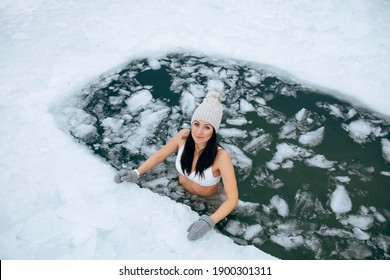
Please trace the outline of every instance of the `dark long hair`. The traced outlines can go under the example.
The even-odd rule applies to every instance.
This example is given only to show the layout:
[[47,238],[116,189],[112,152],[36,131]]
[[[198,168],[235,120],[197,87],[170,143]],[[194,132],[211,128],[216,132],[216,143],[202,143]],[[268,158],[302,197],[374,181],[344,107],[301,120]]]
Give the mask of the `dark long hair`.
[[[195,175],[199,175],[199,176],[204,178],[204,171],[212,165],[217,154],[218,150],[217,135],[213,127],[213,133],[211,137],[208,141],[205,148],[201,153],[197,162],[195,169]],[[191,172],[194,157],[195,145],[194,139],[190,133],[186,140],[183,152],[180,160],[182,171],[188,176]]]

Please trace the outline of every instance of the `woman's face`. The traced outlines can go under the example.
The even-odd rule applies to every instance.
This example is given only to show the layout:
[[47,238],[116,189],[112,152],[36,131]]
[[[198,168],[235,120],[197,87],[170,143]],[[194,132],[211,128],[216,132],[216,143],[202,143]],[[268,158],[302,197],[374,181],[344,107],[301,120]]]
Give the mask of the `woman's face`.
[[209,139],[212,137],[213,133],[213,126],[209,123],[204,121],[198,120],[196,120],[192,122],[191,129],[191,134],[196,144],[201,145],[206,145]]

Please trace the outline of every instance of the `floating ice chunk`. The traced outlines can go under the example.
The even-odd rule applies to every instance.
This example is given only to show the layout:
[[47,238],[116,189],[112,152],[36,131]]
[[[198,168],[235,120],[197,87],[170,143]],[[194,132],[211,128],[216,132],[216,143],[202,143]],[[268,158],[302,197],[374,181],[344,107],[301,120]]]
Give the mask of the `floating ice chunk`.
[[200,98],[204,97],[206,93],[205,94],[204,86],[197,84],[191,84],[188,88],[189,92],[196,98]]
[[354,235],[350,232],[342,229],[330,228],[325,227],[327,226],[323,226],[319,229],[318,233],[323,236],[336,236],[342,238],[352,238],[353,236]]
[[96,121],[96,118],[90,115],[83,110],[73,107],[68,107],[64,109],[64,113],[65,113],[67,117],[67,121],[71,128],[73,128],[77,127],[81,124],[85,124],[94,125]]
[[270,238],[272,242],[273,242],[283,247],[288,250],[299,247],[300,246],[304,244],[304,238],[300,235],[296,236],[278,235],[272,235]]
[[352,215],[348,217],[347,222],[350,224],[363,230],[365,230],[369,229],[372,225],[374,221],[374,218],[371,216],[362,216]]
[[352,108],[348,111],[347,115],[347,119],[349,119],[353,117],[357,114],[357,111],[353,108]]
[[136,112],[143,108],[147,105],[152,102],[153,97],[149,90],[147,90],[145,89],[135,93],[125,101],[129,110],[132,113]]
[[246,100],[245,99],[241,99],[240,102],[240,110],[243,114],[244,113],[255,111],[255,109],[253,105]]
[[182,67],[181,68],[181,69],[188,73],[192,73],[199,67],[195,66],[184,66]]
[[390,141],[388,139],[384,138],[382,139],[381,140],[382,150],[382,154],[385,160],[389,162],[390,162]]
[[282,169],[292,169],[294,166],[294,162],[290,160],[286,160],[285,162],[281,164]]
[[344,116],[344,115],[341,109],[338,105],[334,105],[322,102],[318,102],[316,103],[317,107],[325,109],[329,111],[329,114],[335,116],[339,118],[345,119]]
[[131,92],[127,90],[123,89],[119,89],[119,93],[122,95],[129,96],[131,95]]
[[243,228],[240,223],[239,221],[233,220],[229,220],[229,221],[226,225],[224,229],[231,234],[235,236],[241,235],[243,232]]
[[317,129],[318,130],[308,132],[300,136],[298,140],[300,144],[306,145],[310,147],[313,147],[318,145],[322,142],[324,135],[324,127],[321,127]]
[[370,235],[367,233],[363,231],[359,228],[355,227],[354,229],[353,227],[353,233],[356,239],[362,240],[366,240],[370,239]]
[[108,117],[102,121],[102,126],[106,128],[110,128],[114,133],[118,133],[124,122],[124,120],[122,119],[117,119],[112,117]]
[[287,96],[291,96],[296,97],[296,91],[292,89],[288,88],[290,87],[282,86],[284,87],[280,90],[280,94]]
[[271,198],[270,203],[277,211],[277,212],[280,216],[284,217],[288,216],[289,212],[289,210],[287,202],[283,199],[281,198],[277,195],[276,195]]
[[[364,215],[368,215],[369,213],[369,209],[363,205],[361,205],[359,209],[360,210],[360,214],[361,213]],[[377,210],[375,209],[374,210],[370,210],[374,212]]]
[[244,238],[246,240],[250,240],[254,238],[257,235],[263,230],[263,228],[260,224],[256,224],[254,225],[248,226],[245,231]]
[[319,238],[312,235],[312,236],[306,238],[311,238],[309,239],[305,239],[304,242],[304,246],[310,250],[315,253],[315,259],[320,259],[321,249],[322,245],[322,241]]
[[247,77],[245,77],[245,80],[251,84],[254,85],[256,85],[260,83],[260,76],[255,74],[254,75]]
[[120,105],[123,100],[124,100],[124,96],[110,96],[109,98],[109,102],[110,104],[115,106],[116,105]]
[[271,161],[272,162],[267,162],[266,164],[267,168],[271,170],[272,171],[278,170],[281,166],[280,165],[276,163]]
[[286,159],[293,159],[299,156],[299,152],[296,148],[296,146],[290,145],[286,143],[281,143],[276,146],[277,150],[277,151],[274,156],[273,159],[274,162],[279,163],[283,162]]
[[161,67],[161,66],[160,62],[156,59],[148,59],[148,63],[151,69],[155,70],[159,70]]
[[78,138],[85,138],[89,135],[92,135],[97,134],[97,130],[95,126],[87,124],[80,124],[80,125],[71,129],[72,133]]
[[220,93],[222,93],[224,90],[224,83],[220,80],[214,80],[210,79],[212,80],[208,80],[207,85],[208,90],[214,90]]
[[[284,184],[280,179],[275,179],[274,175],[269,173],[267,169],[266,169],[263,171],[259,170],[259,173],[254,176],[260,186],[266,186],[270,188],[277,189],[285,185]],[[276,169],[280,168],[279,167],[279,165],[277,165]],[[272,170],[271,167],[268,167],[268,168]]]
[[245,215],[253,215],[258,207],[259,207],[259,203],[255,203],[251,202],[243,201],[239,199],[237,205],[236,209],[235,210]]
[[306,164],[311,167],[316,167],[326,169],[332,168],[334,166],[335,162],[336,161],[330,161],[326,159],[324,155],[316,155],[313,157],[305,160],[305,162]]
[[279,134],[278,133],[280,139],[296,139],[297,136],[296,131],[297,129],[296,124],[295,124],[291,122],[287,122],[282,126],[280,131]]
[[372,251],[370,247],[364,243],[351,239],[353,240],[347,240],[346,242],[348,245],[344,250],[339,253],[342,258],[347,260],[351,259],[362,260],[367,258],[372,257]]
[[340,118],[344,118],[344,116],[341,110],[338,106],[330,104],[329,103],[330,114]]
[[356,142],[360,144],[365,143],[370,134],[375,131],[375,129],[370,122],[361,119],[359,120],[353,121],[349,124],[347,125],[343,125],[343,128],[350,132],[349,133],[349,134],[352,139]]
[[256,151],[260,149],[266,149],[272,142],[272,135],[270,134],[264,134],[256,138],[254,138],[247,144],[243,147],[243,150],[247,152]]
[[152,110],[146,110],[141,113],[140,125],[142,129],[144,134],[142,135],[148,135],[152,133],[153,133],[154,129],[160,124],[162,120],[164,120],[166,116],[170,109],[168,108],[161,108],[163,109],[153,112],[150,111]]
[[245,130],[241,130],[236,128],[222,128],[219,130],[219,134],[223,137],[225,138],[236,137],[241,138],[245,138],[248,136]]
[[161,177],[163,178],[158,178],[154,180],[149,181],[144,183],[143,185],[149,188],[154,188],[158,186],[167,186],[170,182],[170,180],[166,177]]
[[337,176],[335,177],[339,182],[343,183],[347,183],[351,181],[351,179],[347,176]]
[[390,176],[390,171],[382,171],[379,173],[385,176]]
[[384,223],[382,222],[386,222],[386,218],[381,213],[377,212],[376,213],[375,211],[374,216],[378,221]]
[[201,66],[198,71],[199,73],[200,74],[207,77],[212,78],[212,77],[216,77],[216,74],[211,70],[207,67],[203,66]]
[[277,227],[277,231],[280,233],[282,233],[290,235],[297,235],[298,232],[302,232],[299,228],[296,222],[292,221],[288,221],[287,223],[278,224]]
[[271,124],[279,124],[284,121],[285,121],[286,117],[284,114],[271,108],[272,107],[264,106],[260,106],[256,108],[256,111],[257,115],[263,118],[265,118],[266,121]]
[[267,162],[267,167],[268,167],[272,170],[276,170],[271,168],[277,168],[277,164],[281,164],[284,160],[289,159],[299,159],[302,157],[306,157],[310,156],[310,154],[306,149],[293,145],[285,143],[281,143],[281,144],[276,145],[277,151],[274,155],[274,156],[270,162]]
[[295,117],[298,122],[302,122],[305,118],[307,114],[307,109],[303,108],[300,111],[295,114]]
[[264,99],[260,97],[256,97],[254,100],[255,102],[261,105],[266,105],[266,103],[265,99]]
[[330,206],[333,211],[337,214],[347,213],[347,212],[351,211],[352,207],[352,202],[344,186],[340,185],[337,185],[336,189],[331,195],[331,199]]
[[248,157],[245,154],[241,149],[234,145],[230,144],[223,143],[222,146],[226,148],[229,152],[231,156],[233,164],[238,167],[244,169],[251,169],[252,167],[252,160]]
[[313,194],[307,191],[299,190],[298,190],[295,195],[295,214],[301,216],[299,217],[311,216],[315,213],[317,209]]
[[244,117],[237,117],[239,118],[232,119],[228,119],[227,118],[226,123],[231,125],[240,126],[248,123],[248,120]]
[[195,98],[191,93],[187,91],[183,91],[181,98],[181,102],[182,110],[183,114],[187,116],[191,116],[196,108],[196,102]]

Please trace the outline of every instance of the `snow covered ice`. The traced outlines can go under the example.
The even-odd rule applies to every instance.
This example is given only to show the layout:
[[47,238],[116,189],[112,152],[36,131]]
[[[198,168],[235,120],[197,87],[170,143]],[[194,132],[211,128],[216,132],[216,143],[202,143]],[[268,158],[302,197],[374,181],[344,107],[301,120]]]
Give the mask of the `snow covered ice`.
[[[389,1],[345,1],[335,4],[332,0],[313,3],[305,1],[250,1],[245,4],[222,1],[172,1],[168,3],[159,1],[50,1],[46,0],[18,1],[3,0],[0,4],[1,29],[0,34],[0,114],[2,121],[0,128],[0,212],[0,258],[5,259],[253,259],[273,258],[253,246],[239,246],[226,236],[215,231],[195,244],[186,240],[186,227],[199,216],[190,207],[135,185],[115,185],[112,180],[116,170],[85,146],[75,141],[69,134],[93,144],[99,135],[95,126],[98,120],[68,104],[65,119],[59,120],[58,108],[63,109],[70,98],[77,99],[82,89],[95,82],[100,75],[109,76],[133,59],[148,58],[148,67],[156,72],[164,66],[159,58],[172,51],[197,51],[211,56],[253,62],[275,72],[312,86],[327,89],[336,96],[389,117],[390,100],[388,92],[389,54]],[[264,182],[274,182],[280,191],[288,184],[266,168],[252,169],[257,164],[248,157],[260,149],[263,153],[277,152],[271,141],[286,142],[292,153],[269,157],[267,161],[287,170],[317,155],[310,150],[321,146],[329,131],[325,127],[324,136],[307,134],[322,127],[324,121],[303,105],[288,116],[272,108],[272,92],[260,98],[250,92],[245,92],[246,99],[234,102],[235,107],[226,108],[230,125],[235,126],[235,130],[225,130],[226,134],[246,148],[239,148],[236,143],[224,143],[235,155],[235,161],[240,173],[250,169]],[[122,89],[121,93],[129,98],[112,98],[106,101],[114,106],[126,100],[127,109],[122,118],[104,118],[101,123],[105,131],[103,145],[110,145],[134,135],[133,141],[124,143],[128,150],[146,155],[154,151],[142,145],[159,124],[155,120],[169,120],[171,125],[177,121],[180,108],[188,117],[194,108],[194,100],[200,100],[205,89],[191,84],[180,106],[168,113],[165,105],[152,99],[152,88],[140,88],[137,92],[142,98],[131,100],[133,93]],[[376,212],[369,210],[365,216],[337,203],[347,200],[349,183],[341,182],[346,188],[331,189],[330,207],[322,202],[308,199],[305,205],[321,205],[324,210],[349,217],[340,217],[341,229],[326,227],[316,230],[319,234],[348,236],[348,250],[341,252],[344,258],[363,258],[372,256],[371,248],[358,242],[368,240],[374,244],[384,244],[382,251],[388,252],[389,237],[384,234],[375,236],[369,233],[370,226],[386,224],[390,218],[389,209],[379,208]],[[380,142],[382,158],[389,162],[388,123],[374,119],[355,120],[358,109],[330,104],[316,104],[345,123],[342,128],[357,145]],[[259,244],[269,239],[285,248],[305,247],[317,249],[318,240],[304,238],[294,226],[287,232],[280,228],[270,237],[265,232],[274,226],[266,215],[256,223],[245,225],[241,223],[236,231],[237,238]],[[390,171],[388,164],[383,169],[374,171],[359,163],[336,162],[333,166],[339,172],[323,169],[335,176],[357,177],[363,182]],[[236,71],[214,72],[201,67],[198,72],[208,75],[207,88],[224,91],[236,83]],[[244,139],[241,126],[251,124],[246,114],[255,114],[269,125],[287,125],[271,137],[254,128]],[[294,214],[294,202],[281,196],[274,204],[288,220],[285,202],[289,208],[288,216]],[[264,77],[250,70],[244,80],[252,86],[258,85]],[[174,92],[183,90],[183,78],[172,81]],[[169,181],[150,181],[151,186],[158,189]],[[300,140],[316,144],[298,148]],[[293,95],[294,90],[280,89],[286,96]],[[137,126],[123,128],[125,122],[142,124]],[[151,112],[143,110],[151,102],[155,106]],[[187,73],[194,73],[191,65],[187,65]],[[180,196],[180,189],[175,185],[176,195]],[[333,158],[323,154],[328,161],[333,162]],[[246,204],[245,213],[253,209]],[[66,123],[68,127],[61,127],[57,123]],[[174,128],[167,132],[173,136]],[[245,93],[237,91],[237,97]]]

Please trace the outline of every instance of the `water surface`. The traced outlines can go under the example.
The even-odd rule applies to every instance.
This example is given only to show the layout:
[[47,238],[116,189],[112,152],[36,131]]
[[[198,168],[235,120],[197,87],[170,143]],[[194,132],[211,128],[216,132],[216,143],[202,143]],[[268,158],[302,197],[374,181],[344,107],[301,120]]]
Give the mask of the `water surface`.
[[[180,53],[157,58],[148,58],[132,61],[120,71],[102,76],[100,80],[83,90],[73,107],[67,107],[64,111],[68,119],[69,131],[76,139],[90,147],[95,154],[105,159],[116,168],[134,168],[160,148],[182,127],[188,127],[195,104],[199,104],[209,89],[215,89],[223,92],[224,115],[219,136],[222,146],[231,153],[238,181],[240,202],[236,209],[224,220],[217,225],[217,230],[243,245],[251,244],[270,254],[283,259],[389,259],[390,231],[390,163],[385,159],[390,127],[389,119],[360,108],[320,91],[264,69],[257,65],[240,61],[216,59],[199,55]],[[223,193],[207,198],[200,198],[185,191],[178,183],[174,162],[176,157],[172,156],[140,179],[139,185],[191,207],[200,214],[211,214],[223,200]]]

